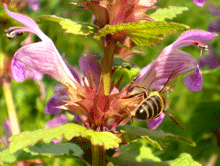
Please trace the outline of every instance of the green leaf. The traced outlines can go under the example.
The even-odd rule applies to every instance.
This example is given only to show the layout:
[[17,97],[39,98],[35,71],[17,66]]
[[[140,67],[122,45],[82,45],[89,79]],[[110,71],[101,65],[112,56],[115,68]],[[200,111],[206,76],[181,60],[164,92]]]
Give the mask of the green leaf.
[[135,43],[136,44],[142,46],[151,46],[158,43],[163,40],[166,34],[170,34],[178,30],[184,30],[189,29],[189,26],[183,24],[175,23],[169,22],[171,23],[163,22],[152,22],[146,21],[142,23],[141,22],[125,23],[120,24],[116,25],[108,25],[101,29],[98,34],[97,37],[104,36],[104,35],[112,33],[120,35],[125,35],[130,36],[130,37]]
[[93,145],[102,146],[107,150],[108,149],[114,148],[119,146],[119,144],[121,141],[117,136],[112,133],[108,132],[98,132],[91,130],[89,130],[82,126],[76,124],[71,123],[57,127],[49,129],[43,129],[31,132],[22,132],[21,134],[14,136],[10,137],[9,140],[11,142],[9,147],[10,151],[10,153],[14,153],[29,146],[32,146],[41,141],[45,143],[49,143],[53,140],[57,139],[58,140],[62,139],[63,137],[68,140],[70,140],[75,137],[81,137],[90,140]]
[[2,165],[4,163],[13,163],[17,161],[17,158],[15,154],[13,155],[12,156],[9,152],[9,149],[5,148],[3,149],[1,149],[0,152],[0,164]]
[[79,35],[88,35],[93,33],[97,31],[98,29],[98,27],[90,24],[76,21],[73,21],[69,19],[65,19],[60,17],[58,17],[54,15],[41,15],[43,16],[39,16],[38,18],[40,22],[45,21],[49,21],[59,23],[62,27],[62,28],[66,30],[65,32],[68,33]]
[[193,159],[190,155],[186,153],[182,153],[177,159],[171,161],[167,161],[165,162],[169,164],[169,166],[202,166],[201,164],[193,160]]
[[84,152],[83,151],[80,147],[80,146],[74,143],[55,143],[57,144],[51,143],[47,144],[43,143],[39,143],[31,147],[27,148],[24,149],[25,152],[30,153],[34,156],[38,155],[45,156],[61,156],[63,155],[68,156],[66,155],[72,156],[72,155],[80,157],[82,156]]
[[144,166],[148,165],[159,166],[200,166],[202,165],[195,161],[194,161],[190,155],[186,153],[182,153],[177,159],[167,161],[163,161],[152,153],[152,150],[148,147],[147,146],[147,142],[144,140],[138,140],[137,142],[133,142],[129,144],[124,145],[119,147],[121,155],[118,156],[120,157],[112,158],[108,157],[108,160],[111,161],[114,165],[127,166],[134,166],[132,165],[139,166]]
[[149,138],[157,142],[162,146],[166,147],[169,142],[173,141],[177,141],[185,143],[191,146],[195,146],[196,144],[192,140],[184,138],[184,137],[177,135],[175,135],[171,133],[166,133],[160,130],[151,130],[144,128],[128,125],[124,125],[126,126],[119,126],[118,125],[117,130],[125,134],[125,137],[127,137],[131,140],[128,140],[128,141],[137,139],[138,138],[148,139]]
[[134,166],[132,165],[139,166],[153,165],[155,166],[159,165],[160,166],[168,166],[168,164],[166,163],[162,163],[160,158],[159,158],[152,154],[152,150],[148,147],[147,146],[147,142],[143,140],[141,140],[137,142],[132,142],[132,143],[121,146],[120,147],[120,153],[122,153],[119,157],[113,158],[108,157],[108,160],[112,162],[113,162],[114,165],[127,166]]
[[149,15],[150,17],[156,21],[165,21],[165,19],[172,19],[178,15],[176,14],[180,14],[184,11],[188,10],[188,8],[186,7],[182,7],[170,6],[167,8],[161,8],[156,10],[153,14]]
[[[56,144],[52,143],[48,145],[46,144],[40,143],[35,146],[27,148],[18,152],[11,154],[9,153],[9,149],[1,149],[0,152],[0,164],[11,164],[15,163],[19,161],[22,161],[34,159],[48,159],[52,157],[61,158],[69,158],[73,159],[73,162],[79,164],[76,165],[80,165],[79,162],[80,163],[84,165],[88,165],[86,162],[75,156],[80,156],[82,155],[82,151],[78,145],[69,143],[63,144]],[[74,153],[74,157],[73,155]]]

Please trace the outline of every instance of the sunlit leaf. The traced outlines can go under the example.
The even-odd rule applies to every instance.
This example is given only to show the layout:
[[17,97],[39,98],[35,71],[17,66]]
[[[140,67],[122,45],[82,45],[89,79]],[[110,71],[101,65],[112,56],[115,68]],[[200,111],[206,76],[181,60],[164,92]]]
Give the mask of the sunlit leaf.
[[138,22],[132,23],[124,23],[116,25],[108,25],[104,27],[104,28],[100,30],[97,36],[99,37],[108,34],[110,34],[125,35],[129,36],[135,43],[136,44],[142,46],[151,46],[158,43],[164,39],[165,35],[170,34],[178,30],[185,30],[190,28],[188,26],[183,24],[175,23],[169,22],[171,23],[165,22],[152,22],[146,21],[142,23]]
[[185,11],[189,9],[186,7],[182,7],[170,6],[167,8],[161,8],[156,10],[153,14],[149,15],[150,17],[156,21],[165,21],[165,19],[172,19],[178,15],[176,14],[180,14],[184,12],[182,11]]
[[108,157],[109,161],[111,161],[114,165],[127,166],[134,166],[132,165],[139,166],[144,166],[148,165],[159,166],[200,166],[202,165],[195,161],[194,161],[190,155],[185,153],[180,154],[180,156],[176,159],[167,161],[163,161],[152,153],[152,151],[147,145],[147,141],[145,140],[139,140],[136,142],[132,142],[132,143],[120,146],[120,154],[118,157],[112,158]]
[[177,135],[175,135],[171,133],[166,133],[160,130],[151,130],[144,128],[128,125],[124,125],[126,126],[119,126],[118,125],[117,130],[120,131],[125,134],[128,134],[129,138],[130,138],[133,140],[139,138],[143,138],[146,136],[147,136],[146,138],[149,138],[157,142],[162,146],[166,146],[169,142],[174,141],[182,142],[192,146],[193,146],[197,145],[192,140],[184,138],[184,137]]
[[167,161],[165,162],[169,164],[169,166],[202,166],[201,164],[193,160],[193,159],[190,155],[186,153],[182,153],[177,159],[169,161]]
[[62,28],[66,30],[65,32],[68,33],[79,35],[88,35],[94,33],[99,28],[93,25],[89,25],[91,24],[75,21],[73,21],[69,19],[65,19],[60,17],[58,17],[54,15],[42,15],[37,18],[42,22],[43,21],[47,21],[59,23],[62,27]]
[[53,128],[49,129],[43,129],[31,132],[22,132],[21,134],[14,136],[10,137],[9,141],[11,142],[9,147],[10,151],[10,153],[14,153],[26,147],[32,146],[41,141],[45,143],[49,143],[53,140],[60,140],[64,137],[65,139],[70,140],[75,137],[79,137],[84,138],[90,140],[93,145],[102,146],[106,149],[110,149],[113,148],[118,147],[121,140],[115,135],[113,133],[107,132],[98,132],[91,130],[89,130],[82,126],[75,124],[71,123],[69,124],[68,124]]
[[148,147],[146,141],[142,140],[135,142],[121,146],[120,147],[120,151],[121,155],[118,156],[120,157],[112,158],[108,158],[114,165],[127,166],[133,166],[133,165],[137,166],[156,165],[166,166],[167,165],[166,163],[162,163],[160,158],[156,157],[153,153],[152,155],[152,150]]

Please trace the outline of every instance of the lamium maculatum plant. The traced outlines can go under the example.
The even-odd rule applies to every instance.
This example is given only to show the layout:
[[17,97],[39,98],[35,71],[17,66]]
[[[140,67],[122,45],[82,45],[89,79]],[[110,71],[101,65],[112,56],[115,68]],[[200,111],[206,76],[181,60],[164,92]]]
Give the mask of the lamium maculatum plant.
[[[183,82],[189,91],[196,92],[201,91],[203,87],[203,80],[200,62],[192,55],[180,49],[187,46],[196,46],[202,51],[210,48],[207,44],[216,37],[217,33],[197,29],[193,30],[187,25],[170,21],[166,22],[165,19],[171,19],[185,10],[191,10],[183,7],[170,7],[165,10],[158,7],[159,0],[134,1],[122,0],[109,1],[104,0],[86,1],[68,4],[79,6],[92,13],[93,24],[74,21],[53,15],[45,15],[37,17],[40,22],[58,23],[69,33],[92,39],[102,48],[102,52],[87,51],[85,55],[79,58],[79,67],[70,65],[65,56],[61,56],[53,41],[41,30],[35,21],[26,15],[13,12],[4,3],[4,12],[22,25],[7,27],[5,38],[18,39],[26,33],[39,37],[38,42],[28,42],[15,52],[11,61],[11,74],[13,79],[18,82],[22,82],[29,78],[35,81],[41,81],[44,75],[49,75],[60,83],[54,87],[54,93],[41,111],[45,114],[50,114],[53,118],[44,123],[44,129],[33,131],[15,132],[13,124],[5,126],[6,131],[11,131],[3,138],[7,148],[0,152],[12,160],[0,159],[0,163],[12,163],[19,162],[32,159],[40,159],[41,165],[50,157],[72,158],[77,165],[158,165],[178,165],[182,162],[200,166],[189,154],[183,153],[176,160],[163,161],[152,153],[152,149],[164,150],[172,140],[185,143],[191,146],[196,146],[193,141],[182,136],[164,132],[157,129],[167,115],[173,119],[179,126],[185,129],[184,122],[181,122],[181,118],[167,111],[170,105],[165,92],[169,93],[175,86],[178,77],[183,78]],[[159,45],[168,34],[180,32],[183,33],[171,44],[165,47],[158,57],[141,69],[133,64],[132,59],[136,53],[142,53],[137,48]],[[132,122],[141,120],[146,121],[147,127],[139,127]],[[192,2],[202,8],[206,1],[194,1]],[[41,10],[37,0],[34,10]],[[146,14],[147,10],[155,11],[151,14]],[[10,117],[7,124],[14,120]],[[128,74],[131,79],[125,79]],[[121,70],[123,74],[117,74]],[[72,40],[70,35],[68,40]],[[47,97],[47,89],[45,92]]]

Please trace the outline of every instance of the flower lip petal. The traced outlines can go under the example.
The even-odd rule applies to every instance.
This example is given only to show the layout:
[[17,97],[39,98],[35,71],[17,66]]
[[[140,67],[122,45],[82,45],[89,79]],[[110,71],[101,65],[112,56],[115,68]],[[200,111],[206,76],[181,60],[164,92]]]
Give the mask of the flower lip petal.
[[193,0],[193,3],[196,4],[196,5],[201,7],[204,6],[207,0]]
[[203,87],[203,83],[201,71],[200,72],[199,67],[197,67],[196,71],[186,76],[183,80],[184,83],[190,91],[195,91],[193,92],[201,91]]
[[15,58],[13,58],[11,67],[12,75],[15,81],[20,82],[22,82],[26,79],[28,70],[25,66],[26,65],[24,65]]

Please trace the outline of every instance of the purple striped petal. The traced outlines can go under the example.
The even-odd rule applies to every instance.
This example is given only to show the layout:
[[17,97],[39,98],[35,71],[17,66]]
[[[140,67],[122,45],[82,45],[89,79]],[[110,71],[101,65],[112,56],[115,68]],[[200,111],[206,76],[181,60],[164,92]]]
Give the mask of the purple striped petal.
[[[28,17],[16,13],[10,12],[5,4],[4,3],[5,12],[6,10],[7,14],[19,22],[25,25],[27,27],[13,27],[8,30],[9,36],[15,34],[19,32],[29,32],[34,33],[43,41],[41,42],[40,42],[28,45],[22,47],[16,52],[14,56],[14,61],[17,63],[12,63],[12,71],[16,72],[18,73],[13,73],[15,79],[21,81],[25,79],[27,75],[27,73],[25,69],[25,67],[31,70],[34,70],[39,72],[43,74],[48,74],[50,75],[59,81],[64,84],[73,85],[71,86],[75,87],[74,82],[75,80],[62,58],[53,43],[51,39],[44,34],[40,29],[35,22],[35,21]],[[22,62],[23,66],[20,64]],[[20,76],[21,78],[18,77]]]
[[79,63],[80,68],[83,74],[87,77],[89,76],[89,72],[91,73],[93,80],[96,86],[97,87],[98,87],[99,79],[100,81],[101,71],[101,64],[97,61],[96,57],[91,55],[92,54],[88,54],[84,57],[81,57]]
[[193,3],[196,4],[196,5],[201,7],[204,6],[207,0],[193,0]]
[[[197,61],[194,57],[187,53],[181,50],[177,49],[176,49],[171,52],[167,52],[169,53],[163,51],[156,61],[153,61],[148,69],[149,70],[145,70],[148,68],[141,69],[141,73],[147,72],[143,75],[143,73],[136,82],[138,85],[150,88],[150,89],[154,87],[155,84],[162,79],[165,81],[168,80],[164,78],[169,78],[171,74],[175,71],[175,75],[177,76],[192,70],[196,69],[197,65]],[[165,82],[160,82],[163,83]]]
[[[64,84],[68,83],[74,87],[75,87],[74,82],[75,80],[71,73],[67,67],[53,44],[54,43],[44,42],[37,42],[39,43],[35,43],[24,46],[17,50],[14,56],[14,63],[12,63],[12,72],[13,72],[17,71],[18,72],[12,75],[20,76],[18,75],[19,73],[21,77],[20,80],[23,80],[25,76],[27,76],[25,68],[24,65],[29,68],[30,69],[37,71],[41,73],[50,75],[54,78],[60,82]],[[25,64],[21,65],[20,63]],[[15,77],[17,81],[18,79],[17,78]]]
[[150,129],[153,130],[157,128],[162,122],[165,116],[165,114],[161,113],[159,117],[153,119],[147,120],[147,124]]

